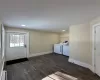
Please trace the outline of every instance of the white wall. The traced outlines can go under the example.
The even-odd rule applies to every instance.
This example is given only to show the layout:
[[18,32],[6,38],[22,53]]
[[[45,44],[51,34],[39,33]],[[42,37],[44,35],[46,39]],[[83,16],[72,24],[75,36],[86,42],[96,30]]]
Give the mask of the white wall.
[[69,43],[71,44],[69,44],[70,48],[70,58],[71,58],[78,61],[88,64],[92,65],[92,52],[90,38],[90,24],[88,23],[84,24],[82,24],[70,26],[70,33],[69,37],[70,35],[69,39]]
[[69,41],[69,31],[68,31],[61,33],[60,36],[60,42]]
[[70,49],[70,58],[71,58],[80,62],[86,63],[92,65],[93,65],[92,62],[93,61],[92,58],[93,57],[92,54],[92,45],[93,47],[92,42],[92,38],[93,40],[92,35],[93,37],[92,33],[92,29],[93,25],[100,24],[100,17],[97,17],[97,18],[89,22],[84,24],[74,25],[70,27],[69,39],[70,45],[69,43]]

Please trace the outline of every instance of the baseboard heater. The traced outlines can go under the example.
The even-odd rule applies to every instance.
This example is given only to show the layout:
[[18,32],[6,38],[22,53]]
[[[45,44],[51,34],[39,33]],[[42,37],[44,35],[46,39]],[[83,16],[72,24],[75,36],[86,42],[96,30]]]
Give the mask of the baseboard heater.
[[7,71],[4,70],[2,73],[2,75],[1,80],[7,80]]

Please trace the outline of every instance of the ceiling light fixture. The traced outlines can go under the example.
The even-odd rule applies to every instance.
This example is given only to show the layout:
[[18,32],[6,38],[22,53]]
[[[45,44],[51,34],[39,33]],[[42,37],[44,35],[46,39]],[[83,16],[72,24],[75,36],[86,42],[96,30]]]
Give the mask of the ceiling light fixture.
[[27,25],[20,25],[24,27],[25,26]]
[[63,32],[67,30],[62,30]]

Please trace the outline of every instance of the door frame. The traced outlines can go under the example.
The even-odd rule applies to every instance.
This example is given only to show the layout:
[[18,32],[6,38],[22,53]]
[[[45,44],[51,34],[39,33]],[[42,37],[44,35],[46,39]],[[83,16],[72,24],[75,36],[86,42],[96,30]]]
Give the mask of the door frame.
[[29,55],[29,32],[21,31],[16,31],[12,30],[14,31],[6,31],[6,35],[8,33],[22,33],[26,34],[27,44],[26,42],[27,46],[27,51],[26,55],[28,56],[26,56],[28,59]]
[[92,67],[93,67],[92,71],[95,73],[96,73],[96,69],[95,58],[95,50],[96,48],[95,43],[96,31],[96,27],[100,26],[100,23],[93,25],[92,28]]

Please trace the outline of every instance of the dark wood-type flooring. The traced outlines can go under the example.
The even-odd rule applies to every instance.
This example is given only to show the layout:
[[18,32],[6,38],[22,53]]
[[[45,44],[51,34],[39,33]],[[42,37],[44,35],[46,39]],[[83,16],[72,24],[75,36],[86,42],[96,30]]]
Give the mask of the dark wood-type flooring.
[[55,72],[60,71],[67,74],[75,77],[79,79],[80,80],[100,80],[100,76],[99,78],[96,74],[93,74],[90,70],[79,66],[68,62],[68,57],[62,55],[54,54],[49,54],[41,56],[31,58],[27,61],[22,62],[8,65],[7,64],[5,68],[7,71],[7,76],[8,80],[43,80],[41,79]]

